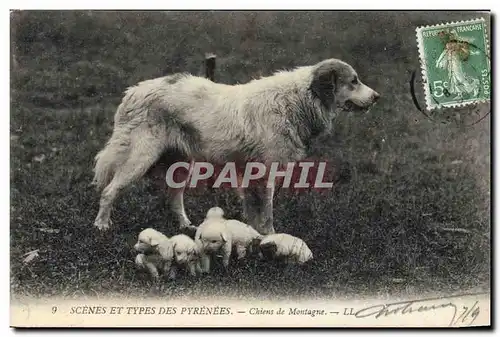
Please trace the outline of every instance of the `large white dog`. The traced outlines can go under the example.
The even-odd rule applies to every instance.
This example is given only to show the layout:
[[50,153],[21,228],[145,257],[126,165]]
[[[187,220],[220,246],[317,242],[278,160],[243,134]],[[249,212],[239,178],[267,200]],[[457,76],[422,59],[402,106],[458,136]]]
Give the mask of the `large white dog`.
[[[251,161],[265,163],[278,162],[284,164],[304,159],[312,139],[331,128],[336,109],[367,109],[379,98],[379,94],[361,82],[355,70],[345,62],[335,59],[328,59],[314,65],[278,72],[273,75],[238,85],[230,85],[215,83],[207,79],[186,74],[177,74],[145,81],[127,90],[115,116],[113,133],[105,148],[96,155],[94,184],[101,190],[100,207],[94,224],[101,230],[109,227],[112,205],[121,190],[147,173],[154,177],[159,177],[160,184],[167,188],[165,181],[166,169],[176,161],[204,161],[221,165],[231,161],[242,164]],[[246,188],[242,196],[247,222],[262,234],[273,233],[273,187]],[[181,229],[191,225],[184,208],[182,188],[175,189],[169,188],[171,209],[177,214]]]

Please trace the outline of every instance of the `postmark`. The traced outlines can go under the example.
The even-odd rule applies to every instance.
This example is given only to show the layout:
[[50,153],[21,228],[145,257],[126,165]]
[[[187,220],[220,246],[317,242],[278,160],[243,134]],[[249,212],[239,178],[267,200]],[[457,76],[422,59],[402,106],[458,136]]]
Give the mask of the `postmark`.
[[490,66],[489,51],[486,24],[484,18],[471,20],[446,23],[420,27],[416,29],[417,40],[427,111],[448,107],[461,107],[490,101],[491,91]]

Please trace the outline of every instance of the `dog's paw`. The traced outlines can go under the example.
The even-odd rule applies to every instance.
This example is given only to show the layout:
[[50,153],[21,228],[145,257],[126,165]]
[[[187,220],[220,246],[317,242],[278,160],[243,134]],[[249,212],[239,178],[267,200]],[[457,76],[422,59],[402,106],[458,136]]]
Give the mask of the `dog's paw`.
[[187,227],[191,226],[192,222],[187,218],[185,216],[184,218],[180,218],[179,220],[180,224],[180,228]]
[[172,270],[168,273],[167,277],[168,281],[175,281],[177,277],[177,272]]
[[107,221],[97,220],[94,222],[94,226],[101,231],[105,231],[109,229],[110,227],[110,221]]
[[163,291],[164,289],[164,284],[159,276],[154,278],[153,279],[151,285],[151,289],[157,292],[159,291]]

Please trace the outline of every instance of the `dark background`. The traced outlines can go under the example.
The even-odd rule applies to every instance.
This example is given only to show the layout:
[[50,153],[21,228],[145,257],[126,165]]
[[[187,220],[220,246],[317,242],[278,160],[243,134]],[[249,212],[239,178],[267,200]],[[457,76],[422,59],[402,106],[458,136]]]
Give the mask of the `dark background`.
[[[264,297],[307,296],[337,297],[342,295],[464,291],[474,289],[489,290],[490,216],[490,117],[473,126],[465,126],[487,112],[488,107],[436,113],[433,121],[426,118],[412,103],[409,82],[412,71],[417,71],[417,99],[424,106],[415,33],[416,26],[489,16],[485,14],[449,12],[164,12],[27,12],[12,12],[11,87],[11,287],[17,294],[78,296],[117,293],[132,295],[239,295]],[[344,178],[330,193],[305,192],[295,195],[282,192],[275,199],[275,229],[304,238],[316,257],[308,267],[282,269],[252,261],[233,268],[225,278],[218,273],[195,280],[182,277],[158,290],[134,267],[131,247],[141,229],[151,226],[171,236],[178,231],[171,212],[162,208],[162,199],[144,180],[126,190],[114,206],[112,231],[101,235],[92,225],[98,209],[98,195],[91,186],[93,158],[112,134],[113,116],[125,88],[139,81],[183,70],[202,75],[204,52],[217,53],[216,81],[227,83],[243,83],[276,70],[314,63],[333,56],[352,64],[364,82],[382,94],[382,98],[369,115],[344,114],[337,118],[333,135],[315,145],[311,155],[340,164]],[[185,207],[193,223],[199,224],[208,208],[219,204],[230,217],[241,217],[239,200],[231,192],[187,191]],[[23,263],[28,252],[38,249],[38,257]]]

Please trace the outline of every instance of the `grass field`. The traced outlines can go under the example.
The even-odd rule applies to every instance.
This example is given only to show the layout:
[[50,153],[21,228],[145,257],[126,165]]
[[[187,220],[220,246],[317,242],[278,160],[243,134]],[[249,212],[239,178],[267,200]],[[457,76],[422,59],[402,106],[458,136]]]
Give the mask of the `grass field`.
[[[168,296],[198,295],[253,296],[261,298],[308,296],[335,297],[352,294],[385,294],[427,291],[490,290],[490,117],[471,127],[463,125],[466,118],[440,123],[427,119],[413,106],[409,86],[410,73],[420,70],[415,38],[415,26],[479,17],[478,13],[394,13],[211,12],[207,13],[22,12],[12,14],[13,52],[11,78],[11,286],[14,293],[35,296],[58,296],[105,295],[111,293]],[[242,83],[282,68],[314,63],[333,56],[353,64],[364,82],[381,93],[383,97],[369,115],[346,114],[338,117],[333,135],[316,143],[310,155],[340,164],[346,178],[325,195],[313,191],[296,194],[279,193],[275,201],[275,229],[304,238],[317,257],[306,267],[283,270],[253,261],[231,269],[226,279],[216,273],[196,280],[183,278],[156,290],[145,275],[134,269],[132,246],[140,229],[151,226],[173,236],[178,228],[171,212],[163,208],[162,199],[145,180],[131,187],[119,198],[112,215],[114,228],[103,235],[92,226],[98,207],[98,194],[91,186],[93,158],[111,134],[114,114],[124,89],[138,81],[178,71],[200,72],[204,52],[217,53],[216,81],[227,83]],[[240,201],[231,192],[188,191],[185,206],[192,221],[199,224],[208,208],[218,204],[230,217],[241,217]],[[37,249],[39,255],[26,264],[24,254]],[[423,106],[421,83],[417,82],[417,96]]]

